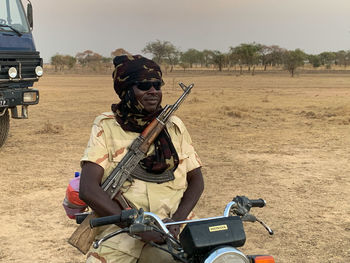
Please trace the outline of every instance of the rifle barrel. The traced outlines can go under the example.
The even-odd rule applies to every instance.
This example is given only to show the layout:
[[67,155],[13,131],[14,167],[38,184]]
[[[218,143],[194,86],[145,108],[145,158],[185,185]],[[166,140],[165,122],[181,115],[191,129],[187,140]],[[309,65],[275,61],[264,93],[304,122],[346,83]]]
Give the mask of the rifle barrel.
[[[184,92],[183,93],[177,101],[172,105],[166,105],[165,109],[167,110],[165,112],[163,109],[162,116],[164,111],[164,115],[163,119],[159,119],[165,123],[174,111],[176,111],[180,105],[186,97],[191,91],[192,87],[193,89],[194,84],[192,84],[186,87],[183,83],[179,83],[179,84]],[[169,107],[169,111],[168,109],[167,107]]]

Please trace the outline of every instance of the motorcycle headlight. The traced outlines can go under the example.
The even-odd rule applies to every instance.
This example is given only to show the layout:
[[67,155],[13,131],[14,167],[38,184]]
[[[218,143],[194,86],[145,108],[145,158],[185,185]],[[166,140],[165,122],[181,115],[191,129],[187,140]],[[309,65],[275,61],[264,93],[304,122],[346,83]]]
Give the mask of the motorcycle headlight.
[[247,257],[240,251],[232,247],[223,247],[212,252],[205,261],[204,263],[249,263],[249,261]]

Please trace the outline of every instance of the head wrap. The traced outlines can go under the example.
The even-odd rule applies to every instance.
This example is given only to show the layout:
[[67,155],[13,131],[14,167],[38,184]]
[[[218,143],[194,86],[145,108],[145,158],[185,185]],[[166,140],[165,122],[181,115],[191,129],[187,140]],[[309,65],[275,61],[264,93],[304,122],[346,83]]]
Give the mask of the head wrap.
[[159,104],[156,112],[152,113],[147,112],[141,102],[136,99],[133,89],[131,88],[136,82],[157,81],[161,81],[163,84],[162,73],[159,66],[155,62],[140,55],[122,55],[120,56],[116,56],[113,60],[115,67],[113,74],[114,88],[116,92],[121,100],[119,104],[111,104],[112,111],[115,112],[116,118],[118,122],[122,127],[125,130],[136,132],[142,132],[146,125],[156,117],[161,109],[161,105]]
[[[163,83],[161,69],[155,62],[140,55],[131,56],[131,55],[116,56],[113,61],[115,68],[113,73],[114,89],[121,100],[118,104],[112,104],[112,111],[114,112],[116,120],[121,126],[126,131],[136,132],[141,133],[148,125],[152,120],[158,116],[162,109],[160,105],[156,111],[152,113],[145,111],[143,105],[135,97],[134,91],[131,87],[137,82],[160,81]],[[148,172],[156,174],[160,174],[166,170],[175,170],[179,163],[179,158],[169,135],[165,129],[160,132],[154,143],[154,151],[152,154],[140,161],[140,165]]]
[[116,56],[113,60],[113,63],[116,69],[113,71],[114,89],[120,98],[121,100],[125,96],[126,90],[132,86],[135,82],[152,81],[162,81],[162,73],[160,67],[155,62],[140,55],[124,55],[120,56]]

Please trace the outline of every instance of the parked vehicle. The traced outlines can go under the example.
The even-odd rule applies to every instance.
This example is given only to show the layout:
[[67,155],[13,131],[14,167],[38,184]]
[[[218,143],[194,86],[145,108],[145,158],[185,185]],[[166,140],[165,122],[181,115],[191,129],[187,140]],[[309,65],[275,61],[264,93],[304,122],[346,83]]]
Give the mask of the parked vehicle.
[[[10,116],[9,111],[11,111],[11,117],[17,119],[24,119],[28,118],[28,106],[39,103],[39,90],[29,88],[43,75],[42,59],[36,50],[32,34],[33,24],[33,9],[31,4],[28,0],[27,11],[27,16],[25,13],[21,0],[0,0],[0,147],[3,145],[8,135],[10,124]],[[21,110],[20,114],[18,113],[17,106],[21,106]]]
[[[194,263],[275,263],[273,257],[268,255],[246,255],[237,249],[245,244],[246,238],[242,221],[257,222],[261,223],[271,236],[274,232],[262,221],[257,218],[249,212],[252,207],[263,207],[266,203],[263,199],[251,200],[243,196],[236,196],[232,201],[228,203],[222,216],[175,222],[165,223],[156,215],[152,213],[134,209],[128,210],[124,210],[121,215],[117,215],[98,218],[90,220],[91,227],[101,226],[110,224],[123,223],[129,226],[104,237],[93,244],[96,249],[105,241],[113,237],[122,233],[128,233],[132,235],[147,231],[156,231],[162,233],[166,238],[168,245],[168,250],[154,243],[150,244],[154,246],[167,251],[177,260],[181,262]],[[166,227],[175,224],[187,224],[180,235],[178,240],[173,237]],[[77,221],[82,218],[77,217]]]

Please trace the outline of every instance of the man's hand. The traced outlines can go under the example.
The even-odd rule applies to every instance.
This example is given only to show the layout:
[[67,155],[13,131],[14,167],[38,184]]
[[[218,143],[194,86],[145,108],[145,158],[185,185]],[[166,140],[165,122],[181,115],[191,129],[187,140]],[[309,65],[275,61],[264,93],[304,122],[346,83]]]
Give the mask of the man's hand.
[[[164,244],[165,242],[165,240],[164,236],[160,233],[153,231],[146,231],[148,232],[139,233],[138,235],[141,239],[141,240],[145,242],[149,242],[153,241],[155,243],[160,244]],[[180,232],[180,228],[179,225],[172,225],[167,227],[172,236],[177,239]],[[165,222],[163,223],[174,222],[174,220],[170,218],[166,218],[161,221]]]
[[[178,239],[178,236],[180,232],[180,226],[178,225],[172,225],[167,227],[169,231],[175,239]],[[162,220],[164,223],[174,222],[174,220],[170,218],[166,218]]]
[[164,239],[162,234],[154,231],[148,231],[146,232],[145,232],[137,234],[141,239],[144,242],[149,242],[153,241],[155,243],[159,244],[163,244],[165,243],[165,239]]

